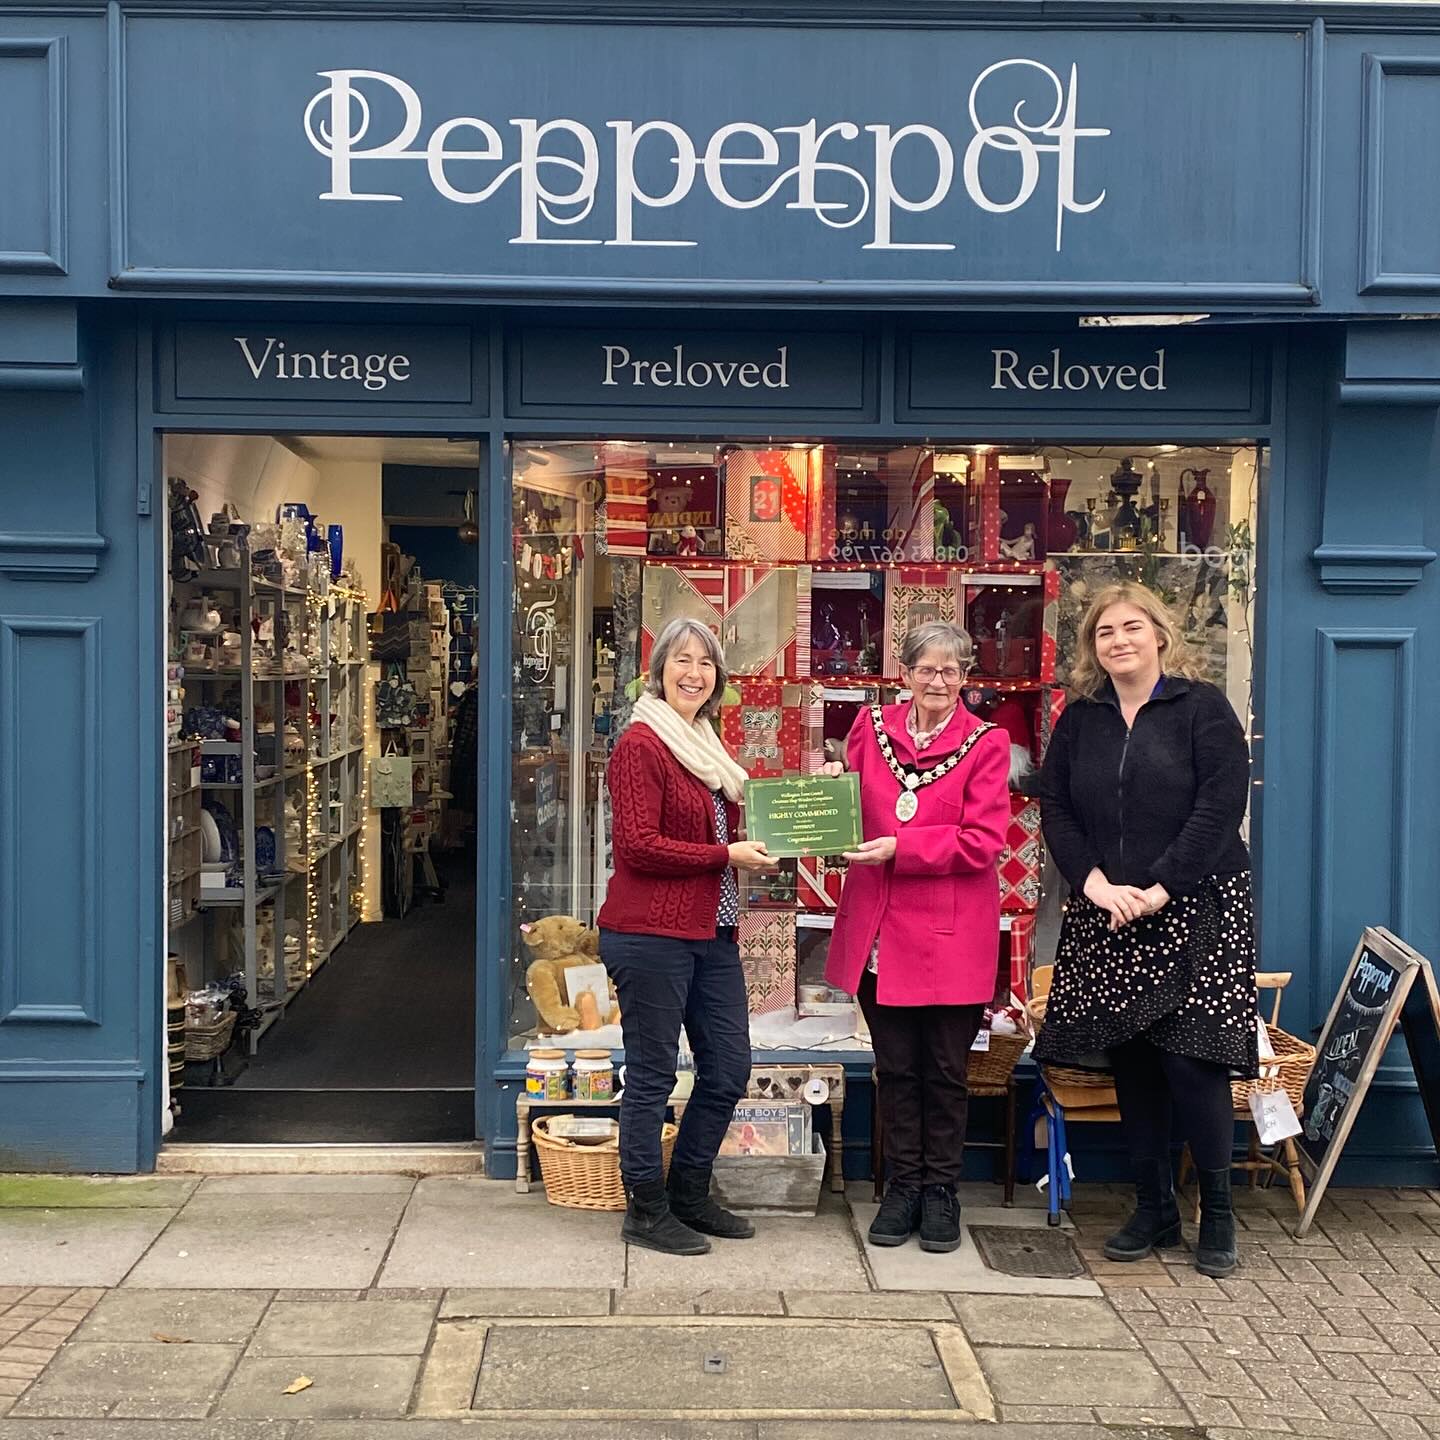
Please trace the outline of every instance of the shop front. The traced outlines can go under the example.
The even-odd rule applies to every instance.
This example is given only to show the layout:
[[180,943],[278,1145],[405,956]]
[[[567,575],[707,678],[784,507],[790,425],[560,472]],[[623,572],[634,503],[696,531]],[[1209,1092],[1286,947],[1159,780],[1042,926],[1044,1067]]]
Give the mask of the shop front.
[[[866,705],[898,693],[898,646],[917,619],[957,619],[977,646],[965,701],[1010,734],[1012,799],[993,1032],[1054,943],[1063,888],[1040,843],[1034,775],[1061,703],[1086,598],[1114,577],[1156,588],[1247,728],[1263,966],[1292,973],[1283,1018],[1301,1036],[1322,1022],[1362,925],[1383,923],[1424,953],[1440,946],[1434,826],[1440,771],[1418,728],[1440,696],[1434,584],[1440,189],[1429,185],[1417,136],[1440,120],[1440,30],[1411,9],[1257,12],[1230,32],[1210,12],[993,29],[962,9],[887,28],[823,16],[589,21],[371,12],[345,20],[121,7],[0,22],[10,129],[45,137],[7,171],[0,298],[0,1168],[149,1170],[168,1139],[483,1139],[490,1174],[515,1174],[518,1097],[536,1047],[620,1049],[620,1035],[528,976],[559,916],[592,925],[609,875],[604,768],[664,620],[686,614],[716,630],[733,677],[721,731],[753,776],[813,773]],[[867,1171],[870,1053],[853,1003],[820,976],[844,872],[803,859],[746,888],[740,924],[756,1063],[842,1066],[846,1169]],[[1434,1158],[1413,1076],[1396,1053],[1346,1153],[1373,1174],[1434,1181]],[[246,989],[243,1058],[171,1067],[166,1000],[238,977]]]

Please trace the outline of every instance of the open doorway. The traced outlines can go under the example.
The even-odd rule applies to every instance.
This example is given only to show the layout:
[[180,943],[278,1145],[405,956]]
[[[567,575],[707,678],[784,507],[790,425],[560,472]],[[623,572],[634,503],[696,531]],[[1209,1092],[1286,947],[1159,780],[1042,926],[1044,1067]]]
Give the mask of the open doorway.
[[449,439],[171,433],[162,452],[171,514],[166,558],[167,952],[168,1103],[170,1143],[447,1143],[474,1139],[476,715],[479,443]]

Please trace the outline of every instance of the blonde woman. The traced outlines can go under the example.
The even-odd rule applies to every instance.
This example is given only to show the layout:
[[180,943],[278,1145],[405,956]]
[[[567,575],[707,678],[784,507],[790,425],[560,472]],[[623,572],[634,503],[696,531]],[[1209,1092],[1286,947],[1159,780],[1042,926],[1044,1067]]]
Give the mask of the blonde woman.
[[1035,1052],[1043,1062],[1104,1066],[1112,1071],[1138,1194],[1135,1215],[1104,1245],[1107,1258],[1133,1261],[1181,1240],[1170,1165],[1172,1119],[1191,1149],[1199,1174],[1202,1216],[1195,1260],[1201,1273],[1224,1277],[1237,1265],[1230,1188],[1234,1128],[1230,1078],[1257,1074],[1254,940],[1249,857],[1239,830],[1246,810],[1250,763],[1243,729],[1223,692],[1203,680],[1163,602],[1141,585],[1121,582],[1097,594],[1082,623],[1067,707],[1056,726],[1041,775],[1042,823],[1047,847],[1070,886],[1047,1015]]

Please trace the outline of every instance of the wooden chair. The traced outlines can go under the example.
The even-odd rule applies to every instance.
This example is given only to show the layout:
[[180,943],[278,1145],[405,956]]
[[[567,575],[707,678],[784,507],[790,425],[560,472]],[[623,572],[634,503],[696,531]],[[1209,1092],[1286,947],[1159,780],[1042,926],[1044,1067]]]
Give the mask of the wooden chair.
[[[1249,1105],[1249,1096],[1256,1086],[1249,1082],[1234,1082],[1232,1086],[1235,1118],[1248,1124],[1247,1154],[1244,1159],[1232,1159],[1231,1169],[1247,1172],[1249,1189],[1256,1188],[1258,1176],[1265,1175],[1268,1184],[1277,1175],[1287,1182],[1299,1212],[1303,1212],[1305,1204],[1305,1185],[1294,1137],[1283,1140],[1266,1152],[1262,1149]],[[1258,972],[1256,976],[1257,999],[1260,991],[1274,991],[1273,1000],[1267,1024],[1278,1029],[1280,1007],[1284,991],[1293,977],[1293,972]],[[1182,1150],[1177,1185],[1183,1189],[1194,1166],[1188,1145]],[[1200,1215],[1200,1199],[1197,1187],[1193,1207],[1194,1219],[1198,1222]],[[1297,1115],[1301,1112],[1301,1106],[1296,1104]]]

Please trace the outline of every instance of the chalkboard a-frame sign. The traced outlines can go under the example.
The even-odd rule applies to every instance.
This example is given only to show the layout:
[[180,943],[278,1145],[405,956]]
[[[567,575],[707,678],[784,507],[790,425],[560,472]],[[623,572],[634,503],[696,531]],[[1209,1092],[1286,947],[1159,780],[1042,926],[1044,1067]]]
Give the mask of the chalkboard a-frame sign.
[[1302,1132],[1296,1139],[1303,1165],[1312,1179],[1296,1234],[1306,1235],[1397,1022],[1402,1025],[1433,1137],[1440,1151],[1440,996],[1431,966],[1424,957],[1382,927],[1365,928],[1317,1042],[1317,1057],[1304,1094]]

